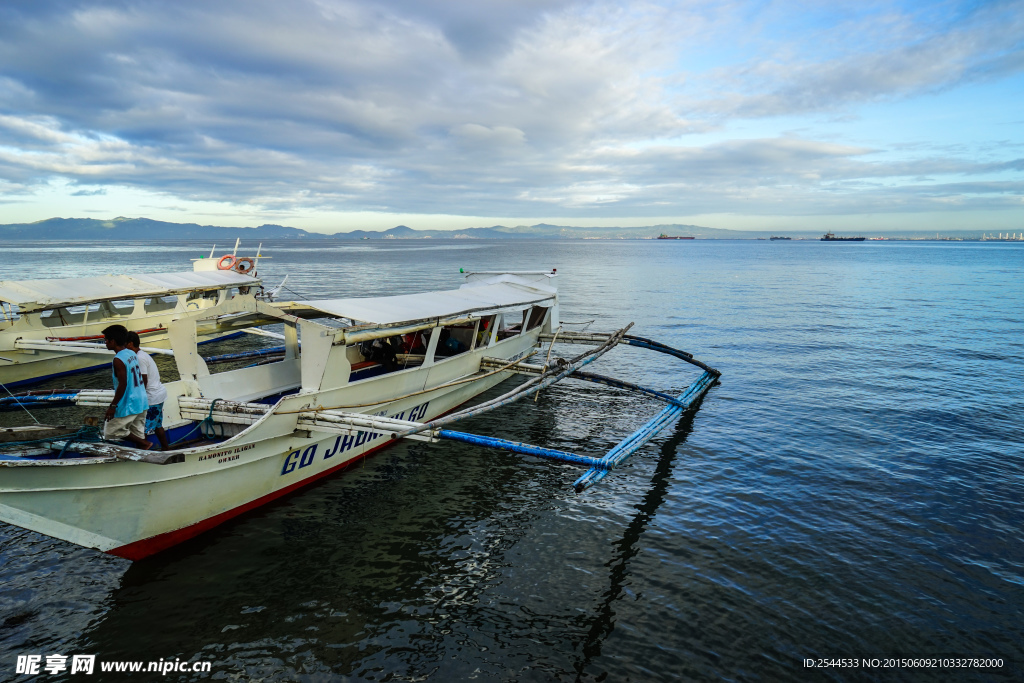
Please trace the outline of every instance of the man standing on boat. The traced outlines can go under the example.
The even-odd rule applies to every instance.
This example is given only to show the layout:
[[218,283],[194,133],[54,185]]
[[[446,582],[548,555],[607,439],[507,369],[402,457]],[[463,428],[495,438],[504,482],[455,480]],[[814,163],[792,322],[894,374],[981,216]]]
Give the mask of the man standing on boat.
[[103,437],[108,440],[125,438],[139,448],[146,450],[152,448],[152,444],[145,439],[145,415],[148,408],[148,400],[136,354],[128,348],[128,331],[123,325],[112,325],[103,330],[106,348],[116,352],[112,365],[112,373],[115,392],[113,399],[105,414]]
[[146,413],[145,422],[145,434],[155,433],[160,443],[163,451],[169,450],[169,442],[162,424],[163,404],[167,397],[167,390],[161,383],[159,371],[153,358],[146,352],[141,350],[141,341],[137,332],[129,331],[127,348],[136,354],[146,392],[149,407]]

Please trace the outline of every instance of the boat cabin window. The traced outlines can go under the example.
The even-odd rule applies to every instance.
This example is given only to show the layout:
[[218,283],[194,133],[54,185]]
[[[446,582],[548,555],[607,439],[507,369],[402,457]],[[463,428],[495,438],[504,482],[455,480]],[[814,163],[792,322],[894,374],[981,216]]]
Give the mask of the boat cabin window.
[[527,322],[526,327],[527,331],[534,329],[539,326],[544,322],[548,309],[544,307],[534,306],[525,318]]
[[218,298],[222,290],[208,290],[210,291],[193,292],[188,295],[186,300],[187,302],[203,300],[205,299],[209,302],[214,303],[218,302]]
[[347,356],[352,368],[349,381],[353,382],[422,365],[424,361],[427,345],[429,341],[429,330],[385,338],[369,340],[347,347]]
[[485,347],[489,345],[496,325],[498,321],[498,315],[491,315],[481,319],[477,332],[474,348]]
[[469,324],[445,326],[441,328],[439,340],[435,352],[435,358],[444,357],[452,357],[467,352],[472,348],[477,327],[475,323]]
[[497,334],[498,341],[519,335],[522,330],[522,319],[516,319],[517,313],[511,313],[503,316]]
[[405,334],[398,337],[400,346],[398,354],[399,360],[418,360],[417,364],[422,364],[424,358],[429,344],[430,336],[430,330],[422,330],[412,333]]
[[59,308],[55,309],[49,309],[45,310],[40,313],[40,319],[44,326],[51,327],[58,327],[66,325],[71,322],[71,313],[65,308]]
[[0,309],[3,313],[3,321],[12,322],[20,317],[18,313],[18,309],[15,305],[4,302],[0,302]]
[[98,321],[102,319],[99,313],[100,307],[100,303],[93,303],[86,305],[80,305],[58,309],[57,320],[63,322],[43,323],[50,326],[54,326],[76,324],[82,324],[89,321]]
[[131,316],[134,311],[134,301],[130,300],[120,300],[118,301],[106,301],[101,303],[100,308],[101,314],[105,317],[124,317]]
[[144,303],[144,309],[147,314],[150,314],[173,311],[177,305],[177,297],[173,296],[167,296],[165,297],[157,297],[147,298]]

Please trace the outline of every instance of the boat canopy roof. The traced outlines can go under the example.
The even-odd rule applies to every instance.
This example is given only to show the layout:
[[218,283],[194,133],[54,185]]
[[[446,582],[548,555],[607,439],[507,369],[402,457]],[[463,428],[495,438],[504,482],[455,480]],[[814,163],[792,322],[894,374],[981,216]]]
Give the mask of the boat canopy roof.
[[411,323],[423,320],[448,318],[466,314],[485,315],[501,310],[520,310],[535,305],[548,307],[555,303],[555,291],[507,281],[476,286],[465,286],[461,289],[382,297],[300,301],[289,303],[288,308],[310,309],[332,317],[346,318],[364,323],[387,325],[398,323]]
[[17,306],[24,312],[113,300],[175,295],[184,293],[222,289],[228,287],[239,287],[260,285],[261,279],[226,270],[219,271],[133,274],[129,275],[111,275],[79,278],[45,279],[14,281],[0,281],[0,300]]

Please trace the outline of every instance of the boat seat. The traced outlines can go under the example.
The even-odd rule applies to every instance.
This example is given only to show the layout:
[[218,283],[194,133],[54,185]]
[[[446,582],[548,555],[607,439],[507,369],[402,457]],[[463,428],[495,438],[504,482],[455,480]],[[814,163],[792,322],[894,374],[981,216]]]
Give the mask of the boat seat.
[[361,362],[352,364],[349,380],[351,382],[362,380],[384,374],[384,368],[381,363],[374,361],[363,361]]

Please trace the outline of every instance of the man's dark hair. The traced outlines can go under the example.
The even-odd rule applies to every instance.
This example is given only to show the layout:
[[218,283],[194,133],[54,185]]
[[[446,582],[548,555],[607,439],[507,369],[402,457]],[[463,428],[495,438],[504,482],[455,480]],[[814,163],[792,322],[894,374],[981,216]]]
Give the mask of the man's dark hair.
[[123,325],[116,324],[108,327],[103,330],[102,333],[105,339],[109,339],[113,341],[119,346],[123,347],[127,345],[129,332]]
[[141,341],[139,336],[137,332],[133,331],[127,331],[127,343],[137,346],[141,346]]

